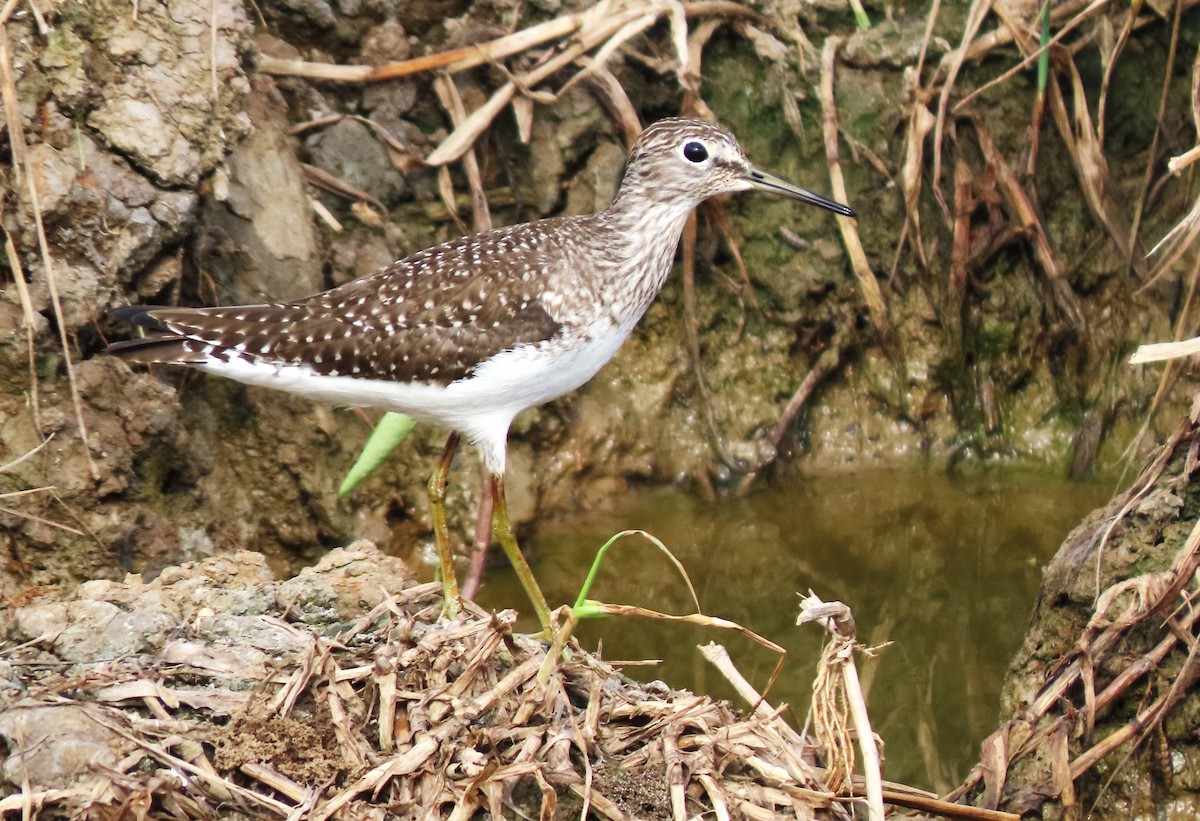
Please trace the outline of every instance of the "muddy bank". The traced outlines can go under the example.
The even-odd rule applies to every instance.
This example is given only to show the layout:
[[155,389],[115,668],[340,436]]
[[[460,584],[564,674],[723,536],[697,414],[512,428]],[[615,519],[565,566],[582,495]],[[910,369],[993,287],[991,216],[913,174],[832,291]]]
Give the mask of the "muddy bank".
[[1073,532],[1047,567],[1024,644],[1012,662],[1004,687],[1002,725],[981,745],[981,763],[956,794],[972,804],[1044,819],[1151,817],[1187,820],[1200,815],[1200,747],[1197,738],[1200,668],[1197,662],[1196,571],[1200,566],[1200,525],[1196,477],[1200,414],[1194,409],[1126,491],[1090,516]]

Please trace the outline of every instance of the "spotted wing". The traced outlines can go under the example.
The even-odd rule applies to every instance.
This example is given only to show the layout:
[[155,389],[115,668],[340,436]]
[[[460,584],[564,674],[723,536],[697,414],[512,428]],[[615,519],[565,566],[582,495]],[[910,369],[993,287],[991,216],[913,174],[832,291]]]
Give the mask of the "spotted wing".
[[140,307],[117,309],[113,315],[156,330],[162,335],[112,344],[109,351],[130,361],[194,364],[240,357],[252,361],[304,365],[321,374],[446,384],[471,374],[480,363],[504,350],[553,338],[562,328],[540,299],[549,273],[553,220],[469,237],[419,253],[344,286],[292,303],[193,309]]

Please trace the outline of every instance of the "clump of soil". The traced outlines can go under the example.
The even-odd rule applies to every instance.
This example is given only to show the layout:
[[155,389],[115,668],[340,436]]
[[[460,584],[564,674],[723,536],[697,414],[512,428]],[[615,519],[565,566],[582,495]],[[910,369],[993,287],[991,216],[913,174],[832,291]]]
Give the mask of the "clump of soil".
[[216,729],[206,740],[213,748],[213,764],[220,771],[234,771],[249,764],[269,761],[279,773],[302,783],[321,784],[334,783],[340,776],[356,774],[347,770],[350,765],[337,746],[329,715],[282,716],[263,710],[260,705],[252,705],[244,712],[234,717],[230,724]]

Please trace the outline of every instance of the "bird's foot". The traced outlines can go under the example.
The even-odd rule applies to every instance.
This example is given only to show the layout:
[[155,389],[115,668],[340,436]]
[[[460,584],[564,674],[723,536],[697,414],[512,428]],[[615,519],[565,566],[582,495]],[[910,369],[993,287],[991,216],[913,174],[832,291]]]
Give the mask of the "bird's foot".
[[444,596],[442,608],[439,617],[442,620],[456,620],[462,611],[462,599],[457,595],[451,595],[449,596]]

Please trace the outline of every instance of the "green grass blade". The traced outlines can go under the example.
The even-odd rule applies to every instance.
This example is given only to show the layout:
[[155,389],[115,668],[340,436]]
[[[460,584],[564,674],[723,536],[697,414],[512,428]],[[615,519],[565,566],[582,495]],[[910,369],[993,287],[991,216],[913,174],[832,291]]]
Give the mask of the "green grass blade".
[[871,28],[871,24],[861,0],[850,0],[850,6],[851,6],[858,30],[862,31],[866,31]]
[[338,491],[339,498],[344,497],[373,472],[387,457],[411,432],[416,424],[416,420],[409,416],[403,414],[387,412],[374,429],[358,458],[347,474]]
[[1041,0],[1041,7],[1039,11],[1040,25],[1040,46],[1042,50],[1038,58],[1037,77],[1037,94],[1039,99],[1043,99],[1048,81],[1050,55],[1050,51],[1046,46],[1051,39],[1050,18],[1050,3],[1046,0]]
[[683,566],[670,550],[656,537],[646,531],[638,530],[626,530],[611,536],[599,549],[572,609],[578,619],[596,617],[595,604],[587,598],[594,583],[603,559],[609,548],[622,538],[628,536],[641,536],[647,540],[666,556],[675,567],[687,586],[697,613],[702,613],[694,587]]
[[588,594],[595,581],[605,554],[612,545],[624,536],[629,535],[632,531],[622,531],[609,538],[597,552],[580,592],[573,606],[573,610],[578,613],[584,608]]
[[605,618],[609,615],[602,611],[598,602],[588,599],[581,603],[577,603],[573,609],[575,617],[578,620],[601,618]]

